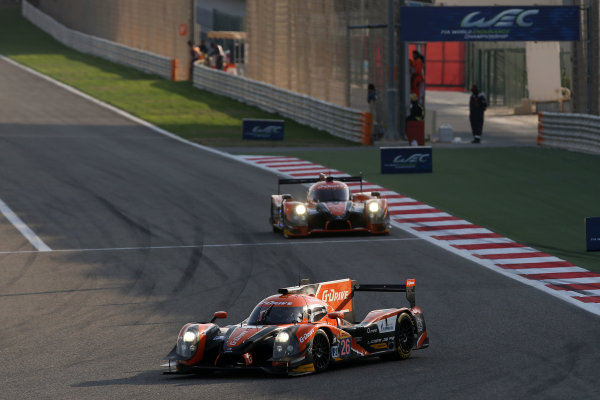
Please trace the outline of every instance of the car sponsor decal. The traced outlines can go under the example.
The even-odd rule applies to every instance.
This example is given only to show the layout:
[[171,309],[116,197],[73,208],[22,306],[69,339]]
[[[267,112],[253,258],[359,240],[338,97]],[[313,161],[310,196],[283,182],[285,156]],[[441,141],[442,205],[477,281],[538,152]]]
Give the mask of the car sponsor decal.
[[350,338],[351,336],[350,334],[344,331],[340,331],[337,336],[338,340],[344,339],[346,338]]
[[336,345],[331,347],[331,354],[332,358],[339,358],[339,349],[338,345]]
[[346,290],[342,291],[337,291],[334,289],[326,289],[322,292],[321,297],[321,299],[327,302],[335,302],[342,301],[346,299],[350,292],[350,291]]
[[326,302],[334,308],[334,310],[347,312],[352,311],[351,293],[352,287],[351,279],[344,279],[346,280],[333,281],[319,284],[315,297]]
[[256,333],[260,331],[263,327],[251,326],[253,327],[239,327],[234,330],[229,337],[227,344],[228,347],[235,347],[241,344],[246,340]]
[[395,330],[396,317],[394,314],[394,316],[378,321],[375,323],[377,326],[380,333],[382,333],[391,332]]
[[304,373],[313,372],[315,371],[314,366],[311,362],[310,364],[306,364],[293,369],[292,370],[293,373]]
[[[362,192],[379,191],[382,198],[387,200],[391,223],[396,227],[485,267],[551,294],[568,302],[600,316],[600,273],[592,272],[554,256],[516,242],[493,232],[483,227],[453,216],[443,211],[411,198],[363,180],[362,185]],[[322,172],[337,176],[349,176],[348,174],[293,157],[285,156],[280,157],[248,155],[238,157],[246,162],[291,178],[308,177],[316,177]],[[347,184],[353,194],[360,192],[360,182],[351,182]],[[302,172],[291,166],[302,163]]]
[[300,344],[304,344],[305,341],[311,338],[316,330],[316,328],[312,328],[310,331],[305,333],[299,337],[298,336],[298,340]]
[[278,306],[292,306],[293,304],[292,302],[284,301],[279,301],[267,300],[262,302],[258,305],[263,306],[271,306],[269,305]]
[[388,347],[387,343],[380,343],[376,344],[372,344],[371,347],[378,350],[385,349],[389,348]]

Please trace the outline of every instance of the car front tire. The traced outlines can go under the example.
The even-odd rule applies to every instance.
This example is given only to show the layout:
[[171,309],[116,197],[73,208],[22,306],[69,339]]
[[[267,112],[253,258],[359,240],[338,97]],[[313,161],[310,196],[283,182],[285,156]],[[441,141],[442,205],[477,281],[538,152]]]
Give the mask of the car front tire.
[[312,342],[311,353],[312,358],[315,372],[322,372],[328,368],[331,360],[331,355],[329,338],[325,332],[319,329],[315,335]]

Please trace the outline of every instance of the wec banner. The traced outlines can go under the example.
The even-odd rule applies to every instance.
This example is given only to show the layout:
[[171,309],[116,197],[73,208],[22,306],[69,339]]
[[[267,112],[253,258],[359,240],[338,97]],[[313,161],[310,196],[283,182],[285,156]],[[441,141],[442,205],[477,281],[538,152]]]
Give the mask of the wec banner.
[[381,173],[411,173],[432,172],[432,150],[431,146],[414,146],[410,147],[386,147],[380,148]]
[[250,119],[243,119],[242,123],[243,139],[256,140],[283,140],[284,136],[284,120],[272,120]]
[[515,6],[509,7],[490,6],[486,7],[401,7],[401,40],[406,42],[437,41],[580,41],[580,11],[578,6]]
[[600,251],[600,217],[589,217],[585,218],[586,232],[586,247],[587,251]]

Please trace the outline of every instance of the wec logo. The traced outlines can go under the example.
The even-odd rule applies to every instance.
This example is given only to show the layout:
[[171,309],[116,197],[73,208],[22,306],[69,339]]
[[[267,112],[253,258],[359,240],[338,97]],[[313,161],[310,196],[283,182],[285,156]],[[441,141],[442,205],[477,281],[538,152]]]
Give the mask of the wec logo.
[[501,12],[489,20],[483,18],[476,19],[480,13],[479,11],[470,13],[463,18],[460,25],[463,28],[488,28],[492,27],[497,28],[509,28],[514,26],[515,24],[520,27],[529,27],[533,25],[533,22],[526,20],[526,18],[537,14],[541,11],[538,9],[533,9],[525,10],[516,8],[514,9],[509,9]]
[[405,164],[412,163],[410,164],[419,163],[425,163],[429,161],[430,154],[425,154],[415,153],[406,158],[401,155],[396,156],[393,160],[394,165],[395,164]]
[[337,292],[333,289],[327,289],[323,291],[322,297],[321,299],[327,302],[341,301],[345,299],[348,295],[350,291],[343,291]]
[[253,127],[252,132],[252,133],[257,134],[278,134],[284,128],[281,126],[273,125],[270,125],[266,126],[262,126],[264,127],[257,126]]

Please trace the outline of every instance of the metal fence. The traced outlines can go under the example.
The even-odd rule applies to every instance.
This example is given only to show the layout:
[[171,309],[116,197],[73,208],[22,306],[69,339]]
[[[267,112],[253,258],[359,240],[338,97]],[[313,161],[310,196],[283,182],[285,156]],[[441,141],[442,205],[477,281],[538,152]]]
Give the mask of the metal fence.
[[512,47],[496,48],[489,48],[489,44],[474,43],[468,46],[469,60],[468,77],[469,83],[476,83],[487,95],[489,104],[495,106],[514,106],[520,104],[523,99],[528,98],[526,58],[525,48]]
[[22,12],[25,18],[52,36],[61,43],[80,52],[94,55],[122,65],[123,65],[148,73],[157,75],[166,79],[171,79],[172,75],[172,62],[169,58],[141,50],[122,45],[117,43],[72,30],[59,23],[30,4],[26,1],[22,1]]
[[539,113],[538,145],[596,154],[600,154],[600,117],[598,116],[583,114],[572,114],[544,112]]
[[193,83],[195,87],[232,98],[260,108],[269,112],[275,112],[301,123],[327,132],[335,136],[354,142],[370,143],[370,114],[364,113],[359,110],[341,106],[288,90],[280,88],[270,84],[231,74],[218,70],[200,65],[195,65],[193,71]]

